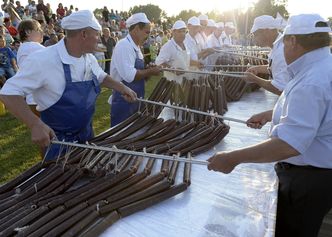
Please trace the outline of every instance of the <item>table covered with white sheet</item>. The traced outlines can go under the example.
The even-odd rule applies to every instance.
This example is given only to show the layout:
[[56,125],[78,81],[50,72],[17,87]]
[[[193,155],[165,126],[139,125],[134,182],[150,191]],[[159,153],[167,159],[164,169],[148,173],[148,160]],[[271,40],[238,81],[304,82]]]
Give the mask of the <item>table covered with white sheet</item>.
[[[276,213],[278,183],[272,164],[241,164],[230,174],[224,174],[217,172],[208,171],[206,166],[192,165],[191,184],[186,191],[170,199],[120,220],[111,226],[102,236],[129,237],[155,237],[159,236],[168,237],[186,236],[195,237],[215,237],[219,236],[230,237],[265,237],[274,236]],[[225,121],[230,127],[230,133],[213,149],[194,158],[205,161],[217,151],[222,150],[231,150],[260,142],[268,137],[269,124],[259,130],[252,129],[243,124]],[[272,109],[277,99],[275,95],[261,89],[254,92],[244,94],[240,101],[228,103],[228,111],[224,116],[246,120],[253,114]],[[178,175],[177,182],[181,182],[182,177]]]

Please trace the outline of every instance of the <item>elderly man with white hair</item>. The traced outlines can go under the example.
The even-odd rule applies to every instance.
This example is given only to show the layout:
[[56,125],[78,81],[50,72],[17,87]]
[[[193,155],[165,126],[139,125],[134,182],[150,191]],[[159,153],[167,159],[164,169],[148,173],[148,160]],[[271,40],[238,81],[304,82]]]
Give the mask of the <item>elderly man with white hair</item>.
[[[263,88],[275,94],[280,95],[284,89],[290,79],[286,63],[284,56],[284,47],[283,43],[282,36],[278,31],[280,28],[280,21],[276,19],[271,16],[263,15],[255,18],[254,23],[250,32],[253,36],[256,44],[261,47],[269,47],[272,49],[269,55],[269,64],[250,67],[247,71],[248,73],[245,79],[249,82],[253,82],[257,84]],[[266,80],[258,76],[258,74],[269,74],[271,79],[272,80]]]
[[[129,28],[129,34],[117,43],[113,51],[110,74],[115,80],[120,81],[136,92],[138,97],[144,98],[145,90],[145,80],[150,76],[160,74],[160,67],[155,67],[145,68],[143,55],[140,48],[149,37],[151,27],[150,22],[144,13],[136,13],[127,19],[126,24],[127,28]],[[121,94],[115,91],[109,101],[111,101],[111,126],[115,126],[129,117],[138,110],[138,103],[128,103]]]
[[[0,98],[4,103],[10,112],[26,124],[31,131],[32,141],[43,147],[49,146],[52,139],[56,138],[70,142],[76,141],[80,143],[84,143],[93,137],[92,121],[96,99],[100,91],[100,85],[115,89],[120,93],[129,101],[134,101],[136,98],[136,94],[126,86],[119,82],[114,80],[101,69],[95,58],[91,53],[95,51],[98,41],[101,27],[91,11],[83,10],[74,13],[62,19],[62,27],[66,32],[66,37],[55,45],[35,52],[28,57],[16,75],[12,79],[8,80],[0,92]],[[37,105],[37,110],[40,111],[41,118],[37,117],[29,108],[23,98],[28,94],[32,94]],[[55,145],[51,145],[46,158],[48,160],[56,159],[60,151],[60,147]]]
[[276,162],[275,169],[279,181],[276,228],[275,237],[293,236],[302,237],[316,237],[318,233],[324,217],[332,207],[332,125],[332,58],[329,46],[331,40],[329,34],[331,30],[326,20],[317,14],[301,14],[291,16],[285,29],[283,39],[285,56],[287,68],[290,73],[290,80],[273,110],[258,114],[250,118],[247,122],[249,126],[259,128],[271,120],[270,138],[256,145],[228,152],[219,152],[209,159],[209,169],[226,173],[230,173],[236,166],[242,163],[255,163]]

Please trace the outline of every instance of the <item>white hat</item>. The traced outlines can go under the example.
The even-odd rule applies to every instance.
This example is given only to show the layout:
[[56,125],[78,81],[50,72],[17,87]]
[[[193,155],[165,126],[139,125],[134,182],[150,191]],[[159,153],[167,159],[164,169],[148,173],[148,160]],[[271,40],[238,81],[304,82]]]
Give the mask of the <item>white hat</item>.
[[231,28],[235,29],[235,27],[233,23],[234,22],[226,22],[225,25],[225,27]]
[[206,15],[199,15],[198,18],[200,20],[206,20],[207,21],[208,20],[208,16]]
[[216,22],[217,28],[224,28],[225,24],[224,26],[224,22],[218,22],[217,24]]
[[[328,27],[327,21],[318,14],[301,14],[297,15],[294,15],[289,18],[287,25],[284,31],[284,35],[292,35],[305,34],[309,34],[323,32],[331,32],[331,29],[329,25]],[[319,22],[323,22],[327,24],[326,25],[321,27],[315,25]]]
[[61,27],[66,30],[75,30],[90,27],[98,31],[101,31],[101,27],[99,23],[91,11],[87,10],[79,10],[81,11],[74,12],[68,16],[64,17],[61,22]]
[[187,28],[185,22],[181,20],[177,20],[174,24],[173,23],[172,30],[176,30],[180,29]]
[[267,15],[263,15],[258,17],[257,16],[254,20],[254,23],[250,31],[250,33],[253,33],[258,30],[263,29],[280,29],[281,27],[280,21],[276,19],[271,16]]
[[210,19],[208,19],[208,23],[207,26],[210,27],[217,27],[217,26],[214,20]]
[[147,17],[145,13],[135,13],[126,20],[126,25],[128,29],[129,27],[138,23],[144,23],[149,24],[150,22]]
[[200,26],[200,21],[198,17],[192,16],[194,17],[189,18],[188,21],[188,26],[189,24],[195,26]]

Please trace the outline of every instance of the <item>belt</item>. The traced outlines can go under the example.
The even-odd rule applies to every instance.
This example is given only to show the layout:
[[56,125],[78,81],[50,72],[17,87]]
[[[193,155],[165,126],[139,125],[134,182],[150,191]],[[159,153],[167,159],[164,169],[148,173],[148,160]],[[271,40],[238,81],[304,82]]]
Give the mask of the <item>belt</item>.
[[283,162],[279,162],[275,164],[275,169],[277,170],[281,170],[298,169],[311,169],[316,170],[314,169],[319,170],[332,170],[332,169],[324,168],[317,167],[308,165],[303,166],[291,164],[292,163]]

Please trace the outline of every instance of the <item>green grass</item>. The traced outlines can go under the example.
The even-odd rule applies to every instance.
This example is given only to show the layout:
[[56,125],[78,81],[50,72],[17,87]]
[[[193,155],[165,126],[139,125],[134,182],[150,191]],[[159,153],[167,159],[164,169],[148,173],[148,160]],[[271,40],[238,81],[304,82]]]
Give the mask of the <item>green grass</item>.
[[[24,125],[9,113],[0,117],[0,183],[5,182],[15,177],[32,166],[34,164],[38,162],[42,159],[40,155],[39,148],[31,142],[31,136],[30,132],[25,125]],[[96,105],[96,111],[94,117],[94,130],[96,135],[109,128],[110,122],[109,111],[110,113],[110,107],[107,102],[112,90],[110,90],[103,88]],[[146,84],[146,97],[148,97],[159,80],[159,77],[152,77]]]

